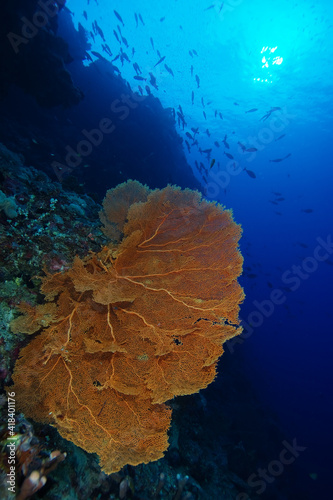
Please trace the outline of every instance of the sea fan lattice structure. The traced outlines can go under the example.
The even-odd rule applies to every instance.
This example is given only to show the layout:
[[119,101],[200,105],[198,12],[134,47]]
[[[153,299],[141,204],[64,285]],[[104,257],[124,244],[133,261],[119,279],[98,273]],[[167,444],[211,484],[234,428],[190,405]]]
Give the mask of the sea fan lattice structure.
[[170,186],[160,190],[152,190],[135,181],[129,181],[107,192],[100,217],[111,243],[98,253],[92,253],[83,260],[75,258],[72,268],[64,272],[46,275],[42,280],[41,291],[45,296],[45,303],[34,307],[22,305],[23,314],[12,323],[12,330],[29,333],[39,332],[21,352],[13,377],[18,407],[29,417],[55,426],[62,436],[89,452],[95,452],[100,456],[101,466],[106,473],[117,471],[126,464],[146,463],[161,458],[168,445],[167,431],[170,425],[171,411],[166,402],[176,396],[194,393],[207,386],[215,378],[217,361],[223,352],[223,342],[241,332],[237,313],[245,295],[237,280],[241,272],[243,260],[238,248],[241,229],[233,220],[231,212],[216,204],[202,200],[199,193]]

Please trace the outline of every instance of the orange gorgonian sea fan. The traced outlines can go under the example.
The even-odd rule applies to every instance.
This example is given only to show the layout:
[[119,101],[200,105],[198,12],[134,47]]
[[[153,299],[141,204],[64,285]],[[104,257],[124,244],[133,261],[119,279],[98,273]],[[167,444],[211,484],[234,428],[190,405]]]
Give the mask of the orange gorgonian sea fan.
[[100,217],[111,243],[98,253],[92,253],[84,259],[75,258],[72,268],[66,271],[47,275],[42,280],[41,291],[45,296],[45,304],[22,309],[24,314],[12,322],[12,330],[29,333],[40,331],[21,352],[13,376],[17,405],[29,418],[55,426],[62,436],[89,452],[96,452],[100,457],[102,469],[107,473],[117,471],[126,464],[146,463],[161,458],[168,445],[167,431],[170,425],[171,411],[166,402],[176,396],[195,393],[212,382],[216,374],[216,362],[223,352],[223,342],[241,332],[238,319],[239,305],[245,297],[237,279],[242,270],[243,259],[237,247],[242,228],[233,221],[232,213],[217,204],[203,200],[198,192],[173,186],[152,190],[135,181],[129,181],[107,192]]

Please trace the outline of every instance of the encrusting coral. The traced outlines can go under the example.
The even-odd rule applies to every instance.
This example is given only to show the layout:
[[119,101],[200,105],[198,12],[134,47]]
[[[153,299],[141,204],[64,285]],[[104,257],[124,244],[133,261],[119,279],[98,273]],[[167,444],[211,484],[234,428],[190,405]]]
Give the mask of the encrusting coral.
[[176,396],[195,393],[212,382],[216,374],[216,362],[223,352],[222,344],[228,339],[240,333],[238,314],[244,293],[237,281],[242,269],[242,257],[237,247],[242,230],[233,220],[231,212],[216,204],[202,200],[199,193],[170,186],[163,189],[151,190],[135,181],[129,181],[107,192],[100,216],[107,236],[111,238],[110,244],[98,253],[92,253],[83,260],[76,257],[71,269],[42,278],[41,290],[49,306],[23,307],[24,315],[13,321],[12,330],[26,333],[42,330],[21,352],[13,376],[17,405],[29,417],[55,426],[62,436],[88,451],[99,454],[102,468],[106,473],[117,471],[126,464],[146,463],[161,458],[168,445],[167,433],[171,418],[171,409],[164,403]]

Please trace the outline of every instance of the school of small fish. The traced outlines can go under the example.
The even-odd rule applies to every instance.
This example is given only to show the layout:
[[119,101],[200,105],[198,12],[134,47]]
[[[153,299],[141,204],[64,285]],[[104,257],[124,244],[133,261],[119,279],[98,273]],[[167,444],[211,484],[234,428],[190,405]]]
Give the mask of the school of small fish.
[[[180,130],[184,135],[184,143],[188,153],[197,157],[197,152],[201,155],[202,161],[195,160],[194,164],[205,183],[212,168],[219,170],[222,166],[222,153],[233,168],[236,169],[242,160],[249,158],[248,154],[256,153],[258,149],[252,144],[245,144],[225,134],[223,139],[214,137],[211,147],[203,149],[199,146],[198,135],[205,133],[209,139],[212,135],[208,128],[203,131],[188,125],[188,120],[183,111],[180,103],[177,109],[172,109],[173,116]],[[127,39],[123,36],[122,29],[126,27],[120,12],[113,10],[117,25],[113,32],[114,37],[119,46],[114,57],[111,48],[106,42],[105,35],[95,19],[91,24],[92,28],[90,35],[93,41],[98,35],[102,40],[102,51],[107,55],[105,56],[93,50],[90,51],[93,56],[100,60],[115,62],[118,59],[123,67],[125,62],[131,63],[135,72],[133,79],[138,82],[142,82],[142,86],[138,84],[138,91],[142,96],[145,91],[147,95],[151,95],[151,87],[158,91],[158,82],[152,70],[163,63],[164,68],[171,77],[175,78],[174,70],[164,62],[167,56],[163,55],[157,50],[153,37],[149,37],[150,44],[152,51],[157,57],[152,62],[151,71],[143,75],[138,62],[132,62],[136,49],[132,47],[130,57],[125,50],[130,49]],[[224,120],[222,111],[213,108],[211,100],[205,103],[203,96],[197,103],[196,91],[201,88],[200,76],[195,73],[195,59],[200,57],[196,49],[192,48],[187,51],[193,63],[189,65],[189,72],[195,83],[194,87],[191,91],[190,101],[192,105],[201,106],[204,121],[214,116],[214,119]],[[265,122],[273,113],[281,111],[281,107],[274,106],[264,113],[258,121]],[[134,12],[135,28],[145,27],[145,23],[140,13]],[[270,159],[269,162],[279,163],[290,157],[291,152],[282,157]],[[241,169],[252,179],[257,179],[256,173],[245,167]],[[259,108],[254,107],[241,112],[248,115],[258,112]],[[280,196],[269,202],[275,205],[283,201],[284,197]],[[204,8],[204,12],[217,8],[216,3]],[[274,142],[282,140],[287,134],[283,134],[276,138]],[[224,6],[223,1],[218,9],[220,14]],[[93,61],[90,54],[86,53],[87,60]],[[311,213],[313,209],[302,209],[306,213]],[[159,21],[163,23],[168,16],[163,16]],[[241,109],[241,105],[235,101],[233,104]],[[84,18],[88,20],[87,12],[83,11]],[[120,70],[113,65],[115,71],[120,74]],[[230,143],[235,151],[231,153]],[[282,216],[281,212],[275,213]],[[178,28],[183,30],[182,25]],[[221,153],[220,147],[224,149]]]

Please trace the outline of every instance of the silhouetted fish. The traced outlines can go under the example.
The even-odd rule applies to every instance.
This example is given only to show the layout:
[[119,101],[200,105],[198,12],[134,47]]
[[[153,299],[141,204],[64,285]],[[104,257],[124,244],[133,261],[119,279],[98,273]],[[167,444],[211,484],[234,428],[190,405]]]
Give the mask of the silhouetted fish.
[[165,69],[174,77],[174,73],[173,73],[172,69],[165,64],[164,65]]
[[226,140],[227,140],[227,135],[225,135],[225,136],[222,142],[223,142],[226,148],[229,149],[230,149],[230,147]]
[[224,152],[224,153],[228,158],[233,160],[235,158],[229,153]]
[[114,13],[117,18],[122,24],[124,27],[124,23],[121,17],[117,11],[115,10],[114,9]]
[[301,211],[307,213],[312,213],[314,210],[310,208],[306,209],[302,209]]
[[258,110],[258,108],[253,108],[249,110],[244,113],[250,113],[254,112]]
[[134,13],[136,23],[136,27],[138,27],[138,17],[136,13]]
[[244,167],[244,172],[245,170],[247,174],[252,178],[256,178],[256,176],[254,172],[245,168]]
[[198,75],[195,75],[195,79],[197,83],[197,87],[199,88],[200,86],[200,79]]
[[149,84],[150,83],[156,90],[158,90],[158,86],[156,81],[156,77],[152,74],[154,73],[149,72],[150,78]]
[[118,42],[121,43],[117,33],[114,29],[113,32],[113,33]]
[[142,18],[141,14],[138,14],[138,16],[142,24],[145,25],[145,24]]
[[155,67],[161,63],[162,62],[163,62],[166,57],[167,56],[164,56],[160,58],[159,61],[153,66]]
[[279,140],[280,140],[286,136],[286,134],[282,134],[282,135],[278,137],[275,141],[275,142]]
[[150,37],[150,41],[153,49],[154,51],[154,44],[153,39],[154,38]]
[[258,151],[258,149],[254,147],[250,147],[252,148],[248,148],[247,147],[246,152],[254,152]]
[[140,75],[135,75],[133,78],[140,81],[145,81],[148,80]]

